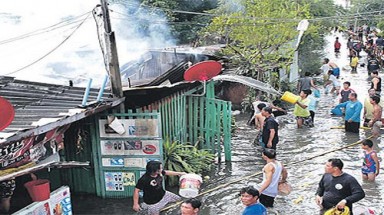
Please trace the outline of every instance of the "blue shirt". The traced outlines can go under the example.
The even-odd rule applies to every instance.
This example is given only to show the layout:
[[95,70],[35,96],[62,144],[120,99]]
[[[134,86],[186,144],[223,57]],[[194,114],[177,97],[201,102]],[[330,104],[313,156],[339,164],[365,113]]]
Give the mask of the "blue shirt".
[[314,96],[311,95],[307,97],[310,99],[310,102],[308,106],[308,110],[315,112],[316,111],[317,101],[317,100]]
[[246,207],[242,214],[243,215],[267,215],[267,213],[266,209],[262,204],[258,203],[251,205]]
[[354,122],[360,122],[360,117],[363,106],[361,102],[357,101],[353,102],[351,101],[347,101],[336,106],[335,108],[345,108],[345,120],[347,121],[351,119]]

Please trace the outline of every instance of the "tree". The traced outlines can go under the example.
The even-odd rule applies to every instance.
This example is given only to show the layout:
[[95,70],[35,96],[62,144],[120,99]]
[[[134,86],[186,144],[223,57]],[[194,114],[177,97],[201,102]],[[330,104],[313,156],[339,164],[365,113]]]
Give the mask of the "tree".
[[215,38],[224,39],[227,47],[223,50],[223,54],[230,57],[232,65],[239,68],[239,74],[250,76],[260,80],[267,77],[271,78],[271,75],[265,75],[267,71],[271,72],[274,68],[290,65],[293,54],[294,41],[298,33],[296,29],[298,23],[301,19],[309,17],[308,9],[308,5],[304,4],[299,4],[293,1],[279,0],[260,0],[256,1],[250,0],[240,0],[236,1],[220,1],[219,8],[211,11],[220,15],[213,19],[211,24],[205,29],[204,36],[209,35],[209,38]]
[[321,59],[328,56],[323,56],[322,52],[324,45],[324,34],[328,32],[332,29],[337,26],[341,29],[345,28],[346,24],[343,19],[345,18],[339,19],[334,18],[338,16],[342,17],[347,14],[347,11],[341,7],[335,5],[333,0],[302,0],[301,3],[304,4],[310,4],[309,11],[310,17],[317,20],[310,20],[310,24],[309,28],[305,33],[302,39],[301,45],[299,47],[299,67],[303,73],[308,72],[314,73],[318,73],[321,71],[318,69],[321,65]]
[[150,7],[154,7],[155,10],[161,9],[167,16],[172,32],[173,36],[178,40],[178,44],[182,44],[194,42],[198,37],[197,31],[198,32],[210,22],[213,16],[199,15],[199,14],[217,7],[217,0],[201,0],[197,1],[191,0],[142,0],[142,4]]
[[356,18],[358,22],[357,24],[360,25],[367,24],[371,26],[375,26],[382,20],[384,8],[384,1],[380,0],[353,0],[352,3],[353,6],[350,11],[351,14],[356,14]]

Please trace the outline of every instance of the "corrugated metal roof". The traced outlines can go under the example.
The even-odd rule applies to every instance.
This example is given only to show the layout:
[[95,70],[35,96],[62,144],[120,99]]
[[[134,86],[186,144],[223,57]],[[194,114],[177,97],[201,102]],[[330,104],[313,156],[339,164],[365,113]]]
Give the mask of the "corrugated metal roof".
[[[101,102],[92,104],[85,107],[81,107],[85,88],[57,85],[19,80],[10,77],[0,76],[0,96],[11,102],[15,110],[15,117],[11,124],[0,133],[0,143],[6,141],[10,141],[10,136],[23,136],[34,135],[45,132],[58,126],[61,126],[81,119],[90,115],[104,110],[122,103],[123,99],[112,98],[112,94],[104,92]],[[96,101],[99,89],[91,89],[88,99],[88,102]],[[12,141],[17,139],[17,137],[12,137]]]

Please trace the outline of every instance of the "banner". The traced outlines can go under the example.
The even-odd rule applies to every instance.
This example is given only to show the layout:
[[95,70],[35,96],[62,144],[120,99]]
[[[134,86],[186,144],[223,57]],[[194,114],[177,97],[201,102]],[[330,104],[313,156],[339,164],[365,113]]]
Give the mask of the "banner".
[[31,162],[35,162],[40,161],[46,158],[51,155],[56,153],[64,147],[63,139],[64,137],[64,132],[69,128],[69,124],[65,126],[59,127],[40,135],[34,136],[29,137],[19,141],[14,142],[4,143],[0,145],[0,170],[11,168],[18,167]]

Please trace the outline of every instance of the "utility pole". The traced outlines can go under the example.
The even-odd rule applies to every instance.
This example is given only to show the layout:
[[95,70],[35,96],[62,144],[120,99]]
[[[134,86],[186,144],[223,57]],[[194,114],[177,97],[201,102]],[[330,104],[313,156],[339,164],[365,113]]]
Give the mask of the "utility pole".
[[112,93],[114,97],[122,98],[123,96],[121,77],[117,52],[115,36],[114,32],[112,30],[110,20],[107,0],[101,0],[101,5],[104,24],[105,33],[104,37],[105,37],[107,61],[109,70],[109,74],[111,82]]

